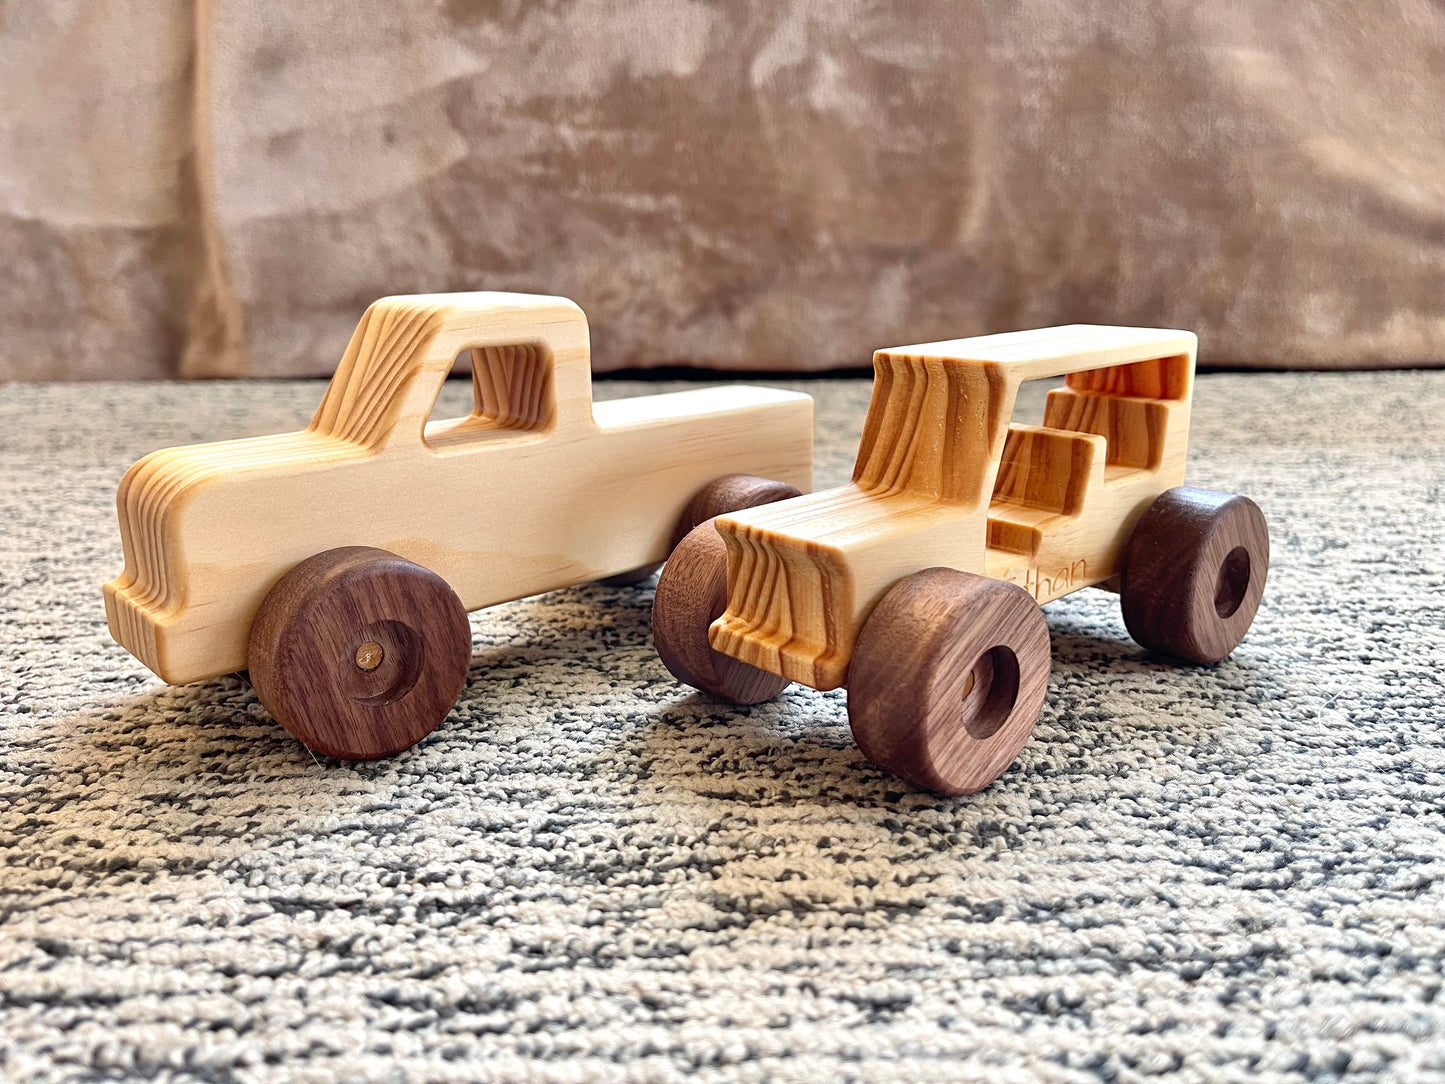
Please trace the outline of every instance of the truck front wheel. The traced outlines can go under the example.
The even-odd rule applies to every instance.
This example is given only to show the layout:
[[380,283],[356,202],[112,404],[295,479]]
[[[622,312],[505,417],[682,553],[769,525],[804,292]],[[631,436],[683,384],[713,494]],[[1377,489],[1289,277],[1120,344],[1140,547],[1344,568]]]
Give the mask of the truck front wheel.
[[470,626],[461,600],[441,576],[387,551],[366,547],[347,547],[325,551],[298,564],[269,590],[252,625],[248,649],[250,678],[261,703],[294,736],[316,752],[345,759],[377,759],[409,748],[435,729],[455,703],[465,683],[471,655]]

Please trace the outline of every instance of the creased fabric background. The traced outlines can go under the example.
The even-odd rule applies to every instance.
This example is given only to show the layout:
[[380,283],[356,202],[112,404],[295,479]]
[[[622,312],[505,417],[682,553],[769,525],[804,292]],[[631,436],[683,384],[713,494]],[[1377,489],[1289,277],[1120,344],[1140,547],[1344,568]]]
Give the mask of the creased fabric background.
[[15,0],[0,6],[0,378],[329,373],[366,303],[381,295],[425,290],[505,288],[567,294],[590,313],[599,368],[669,364],[811,369],[863,364],[877,346],[1077,320],[1189,327],[1201,333],[1203,362],[1256,366],[1364,366],[1442,362],[1445,349],[1445,8],[1424,0],[1384,4],[1126,3],[813,0],[734,4],[674,0],[399,4]]

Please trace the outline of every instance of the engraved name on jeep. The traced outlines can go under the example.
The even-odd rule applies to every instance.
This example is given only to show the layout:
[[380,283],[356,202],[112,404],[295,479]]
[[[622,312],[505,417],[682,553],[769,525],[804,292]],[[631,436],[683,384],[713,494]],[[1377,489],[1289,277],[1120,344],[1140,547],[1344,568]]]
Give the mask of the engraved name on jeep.
[[1047,575],[1037,567],[1011,568],[1006,576],[1008,580],[1021,586],[1040,602],[1046,602],[1086,585],[1088,572],[1086,559],[1079,559],[1066,566],[1060,566]]

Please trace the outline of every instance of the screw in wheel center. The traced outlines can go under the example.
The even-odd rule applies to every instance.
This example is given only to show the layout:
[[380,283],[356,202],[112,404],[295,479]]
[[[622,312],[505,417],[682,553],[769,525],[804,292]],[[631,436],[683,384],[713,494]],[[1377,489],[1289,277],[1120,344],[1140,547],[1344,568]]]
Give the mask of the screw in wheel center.
[[376,669],[383,660],[385,653],[381,644],[374,640],[365,641],[356,649],[355,662],[358,668],[364,671],[371,671]]

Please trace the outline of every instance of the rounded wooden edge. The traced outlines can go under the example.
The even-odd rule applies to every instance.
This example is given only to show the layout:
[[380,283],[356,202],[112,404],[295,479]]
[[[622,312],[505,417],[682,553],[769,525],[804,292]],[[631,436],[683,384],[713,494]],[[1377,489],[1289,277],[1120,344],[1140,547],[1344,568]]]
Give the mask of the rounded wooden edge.
[[790,683],[787,679],[742,662],[715,650],[708,641],[708,627],[725,611],[727,592],[726,545],[709,519],[689,532],[674,550],[659,579],[652,609],[652,628],[656,649],[667,669],[683,683],[739,704],[755,704],[775,697]]
[[[248,670],[259,700],[286,730],[316,752],[345,759],[364,760],[388,756],[410,747],[430,733],[451,709],[464,686],[471,655],[470,629],[464,607],[445,579],[388,551],[367,547],[343,547],[312,556],[281,577],[266,595],[251,626],[248,647]],[[368,648],[368,669],[358,664],[358,650]]]
[[1032,733],[1047,692],[1051,655],[1048,628],[1039,604],[1017,585],[947,568],[932,568],[910,575],[890,589],[866,621],[855,646],[848,673],[848,711],[853,734],[866,758],[907,780],[944,795],[969,794],[991,783],[1012,764]]
[[788,483],[746,474],[731,474],[714,479],[697,492],[685,507],[674,530],[671,547],[674,551],[685,537],[699,525],[717,516],[783,500],[802,495],[802,491]]
[[1246,635],[1258,611],[1266,583],[1269,561],[1268,525],[1262,512],[1248,497],[1178,486],[1158,496],[1138,521],[1124,550],[1120,589],[1121,609],[1129,634],[1145,648],[1196,663],[1213,664],[1228,656]]

